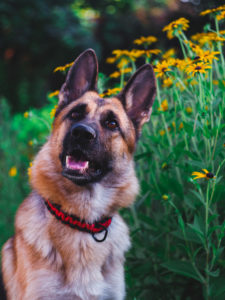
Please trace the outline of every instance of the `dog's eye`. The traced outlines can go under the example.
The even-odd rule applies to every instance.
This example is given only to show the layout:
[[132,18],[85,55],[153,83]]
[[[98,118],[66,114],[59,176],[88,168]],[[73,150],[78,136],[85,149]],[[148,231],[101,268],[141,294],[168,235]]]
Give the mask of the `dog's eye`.
[[79,112],[75,111],[71,113],[71,118],[75,120],[80,119],[81,115]]
[[105,125],[108,129],[113,130],[117,129],[119,126],[116,120],[106,120],[105,123]]

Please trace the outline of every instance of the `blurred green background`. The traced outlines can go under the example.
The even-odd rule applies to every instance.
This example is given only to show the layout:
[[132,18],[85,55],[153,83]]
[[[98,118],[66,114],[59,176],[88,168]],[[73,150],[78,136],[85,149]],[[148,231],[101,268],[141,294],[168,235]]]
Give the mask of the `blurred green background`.
[[[105,60],[110,54],[113,49],[125,49],[136,38],[142,35],[155,35],[159,38],[161,46],[167,48],[169,43],[162,32],[162,28],[172,20],[181,16],[189,19],[195,32],[200,31],[208,18],[199,18],[199,11],[222,4],[220,0],[106,0],[99,1],[85,0],[37,0],[1,0],[0,5],[0,96],[6,98],[14,112],[26,110],[30,107],[40,107],[46,103],[46,93],[52,90],[59,89],[64,79],[62,74],[52,72],[55,67],[73,61],[80,52],[90,47],[96,49],[100,62],[100,70],[106,74],[111,72],[111,66],[105,65]],[[173,45],[177,44],[172,40]]]

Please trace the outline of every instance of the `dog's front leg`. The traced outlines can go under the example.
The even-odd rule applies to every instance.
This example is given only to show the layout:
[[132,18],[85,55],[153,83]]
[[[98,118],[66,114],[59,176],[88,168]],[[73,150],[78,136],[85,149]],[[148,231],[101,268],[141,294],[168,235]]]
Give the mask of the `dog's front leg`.
[[102,272],[106,282],[107,286],[103,297],[100,298],[100,300],[121,300],[125,299],[125,290],[124,269],[124,265],[123,267],[124,258],[121,258],[110,256],[107,260],[102,269]]

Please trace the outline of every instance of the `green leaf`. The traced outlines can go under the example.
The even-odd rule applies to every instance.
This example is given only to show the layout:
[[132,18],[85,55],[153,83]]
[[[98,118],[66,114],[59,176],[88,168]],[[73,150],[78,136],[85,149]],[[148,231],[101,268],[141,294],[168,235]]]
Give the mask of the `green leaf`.
[[[210,286],[210,295],[212,298],[213,299],[217,299],[217,297],[224,295],[223,296],[225,295],[225,286],[224,281],[225,283],[225,277],[221,277],[220,275],[220,277],[213,280],[212,278],[212,282]],[[223,299],[225,298],[225,297],[221,298],[218,299]]]
[[205,167],[204,163],[196,160],[188,160],[186,163],[190,165],[198,167],[200,169],[205,168]]
[[211,234],[217,230],[221,229],[221,226],[217,225],[217,226],[210,227],[208,231],[208,236],[209,238]]
[[205,207],[205,205],[204,199],[202,199],[202,197],[200,193],[194,190],[191,190],[191,194],[192,192],[200,201],[200,202],[204,204]]
[[183,232],[179,229],[175,231],[171,232],[172,235],[182,240],[187,241],[193,242],[199,244],[203,244],[202,241],[196,233],[190,228],[186,227],[185,230],[185,236],[184,238]]
[[214,214],[210,216],[209,216],[208,220],[208,224],[209,224],[215,219],[220,216],[218,215],[220,214]]
[[202,283],[202,280],[197,273],[195,269],[190,262],[184,261],[169,261],[167,262],[162,264],[163,267],[173,272],[187,277],[192,278]]
[[220,274],[220,269],[216,269],[218,270],[205,272],[207,273],[211,276],[214,277],[218,277]]

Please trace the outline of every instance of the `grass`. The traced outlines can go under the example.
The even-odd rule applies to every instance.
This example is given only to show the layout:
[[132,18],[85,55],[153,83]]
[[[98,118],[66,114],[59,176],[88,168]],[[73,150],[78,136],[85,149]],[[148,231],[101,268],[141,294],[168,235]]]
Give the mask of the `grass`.
[[[126,271],[127,291],[127,299],[221,299],[225,299],[225,257],[224,253],[225,217],[225,190],[224,186],[225,142],[224,124],[225,110],[225,62],[222,49],[225,38],[225,31],[219,29],[224,19],[218,19],[225,9],[221,8],[209,12],[215,22],[215,26],[206,26],[205,32],[197,34],[190,38],[185,37],[190,22],[183,18],[175,21],[165,28],[168,38],[178,38],[182,55],[179,59],[175,50],[171,49],[164,53],[152,46],[158,41],[155,37],[136,39],[137,50],[116,50],[107,61],[116,65],[116,70],[108,77],[100,73],[99,86],[102,96],[108,96],[118,92],[140,63],[144,61],[153,64],[157,78],[157,94],[150,122],[144,128],[135,157],[137,174],[141,185],[141,193],[132,208],[121,212],[130,226],[133,246],[127,257]],[[5,101],[1,101],[1,131],[2,141],[0,147],[1,158],[0,163],[1,170],[0,177],[1,187],[0,191],[1,203],[0,208],[2,215],[0,222],[1,234],[0,240],[1,244],[12,234],[14,213],[17,207],[29,190],[27,182],[27,169],[30,161],[48,135],[51,125],[49,114],[55,103],[56,99],[54,95],[50,104],[40,110],[31,110],[28,114],[12,116],[12,123],[7,122],[11,114]],[[11,167],[16,167],[17,174],[9,172]],[[112,88],[103,93],[107,84]]]

